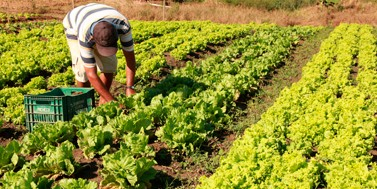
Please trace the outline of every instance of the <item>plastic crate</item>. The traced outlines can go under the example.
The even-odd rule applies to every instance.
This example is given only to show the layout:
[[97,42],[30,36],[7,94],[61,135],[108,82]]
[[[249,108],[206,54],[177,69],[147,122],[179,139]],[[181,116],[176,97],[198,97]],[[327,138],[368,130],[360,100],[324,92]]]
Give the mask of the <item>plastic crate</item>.
[[93,88],[57,88],[45,93],[37,95],[24,95],[24,102],[26,117],[26,126],[29,131],[33,131],[33,126],[38,123],[42,122],[49,123],[54,123],[58,121],[70,121],[73,117],[75,115],[81,112],[86,112],[90,110],[95,107],[94,90]]

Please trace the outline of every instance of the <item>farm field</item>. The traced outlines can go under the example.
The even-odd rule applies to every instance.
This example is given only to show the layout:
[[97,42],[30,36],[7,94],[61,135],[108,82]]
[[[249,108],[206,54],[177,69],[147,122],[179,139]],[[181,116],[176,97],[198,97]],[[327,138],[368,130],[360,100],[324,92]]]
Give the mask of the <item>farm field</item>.
[[274,104],[262,116],[261,120],[246,130],[243,136],[234,143],[227,156],[221,163],[221,165],[210,178],[201,180],[202,184],[199,188],[302,188],[376,188],[376,179],[375,144],[377,119],[376,80],[376,65],[375,43],[376,38],[373,32],[373,27],[365,25],[342,24],[335,28],[327,39],[322,42],[321,49],[303,69],[302,78],[288,89],[283,90]]
[[39,14],[17,14],[1,14],[0,33],[0,73],[0,150],[2,155],[0,163],[0,188],[34,187],[39,188],[304,188],[377,188],[376,163],[377,89],[376,30],[372,25],[342,23],[336,26],[281,26],[267,23],[223,24],[207,21],[148,21],[132,20],[137,64],[136,87],[138,93],[130,97],[124,96],[125,70],[125,60],[118,51],[119,67],[112,90],[119,101],[95,107],[92,111],[78,114],[71,121],[52,124],[35,124],[31,133],[25,127],[24,94],[40,94],[57,87],[71,87],[74,82],[68,50],[60,21],[54,19],[46,20]]

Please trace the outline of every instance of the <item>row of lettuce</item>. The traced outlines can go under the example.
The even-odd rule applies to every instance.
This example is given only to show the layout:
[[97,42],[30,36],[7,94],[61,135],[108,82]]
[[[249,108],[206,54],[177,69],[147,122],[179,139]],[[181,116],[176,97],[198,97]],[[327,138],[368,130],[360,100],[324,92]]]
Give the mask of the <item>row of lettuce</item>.
[[283,90],[273,106],[263,115],[261,120],[246,130],[243,137],[235,141],[228,155],[221,161],[221,165],[211,177],[201,177],[201,185],[197,187],[201,189],[210,188],[377,188],[377,166],[371,153],[375,145],[377,118],[377,40],[373,32],[373,27],[368,25],[346,24],[340,24],[322,44],[320,50],[304,68],[301,80],[290,87]]
[[[2,68],[0,71],[0,121],[12,122],[19,125],[25,124],[25,119],[23,103],[23,95],[28,94],[39,94],[44,92],[48,89],[65,86],[71,86],[74,82],[74,76],[70,66],[71,62],[69,50],[67,46],[62,24],[58,22],[46,22],[40,23],[38,22],[33,25],[29,23],[24,24],[18,23],[2,25],[0,36],[0,64]],[[178,22],[162,22],[132,21],[135,35],[134,40],[137,44],[135,48],[138,71],[136,77],[138,86],[148,86],[149,80],[152,76],[160,76],[162,67],[168,67],[165,54],[168,53],[175,57],[177,61],[181,60],[189,54],[200,50],[204,51],[206,46],[209,44],[217,45],[224,44],[228,41],[250,34],[251,25],[230,25],[218,24],[205,21],[189,22],[182,21]],[[121,83],[126,83],[125,68],[125,59],[120,50],[117,55],[119,60],[118,65],[118,71],[115,79]],[[11,27],[19,28],[14,32],[9,33]],[[49,80],[43,81],[47,76]]]
[[[97,184],[83,178],[80,172],[84,165],[72,154],[82,150],[84,159],[103,158],[103,168],[99,170],[102,180],[100,184],[102,187],[145,188],[155,175],[157,171],[152,167],[158,163],[155,159],[156,153],[148,144],[151,138],[167,144],[169,150],[188,155],[197,150],[212,136],[215,131],[226,127],[232,120],[231,109],[235,107],[235,101],[239,96],[256,89],[258,84],[272,69],[281,64],[298,42],[305,37],[311,36],[321,28],[305,27],[290,27],[284,28],[273,25],[266,25],[250,24],[245,26],[246,30],[239,30],[239,26],[235,27],[235,31],[246,32],[235,39],[230,45],[217,55],[198,62],[187,62],[184,68],[173,70],[171,74],[154,86],[142,89],[138,94],[128,97],[122,95],[118,97],[119,101],[106,104],[98,107],[89,112],[77,114],[70,122],[58,122],[52,126],[42,123],[35,126],[33,131],[26,134],[20,142],[12,141],[8,146],[0,148],[3,155],[0,167],[2,176],[0,179],[1,187],[6,188],[29,186],[56,188],[63,187],[96,188]],[[155,35],[161,39],[166,35],[173,37],[168,33],[162,34],[147,34],[140,46],[145,42],[157,37],[147,37]],[[126,105],[126,112],[119,108],[118,103]],[[184,39],[183,44],[187,40],[194,41],[194,38]],[[191,27],[195,27],[199,24],[191,23]],[[58,176],[63,179],[53,180]],[[225,33],[231,36],[231,31]],[[220,43],[219,37],[214,37]],[[158,45],[153,42],[151,45]],[[168,31],[171,29],[164,27]]]
[[0,16],[0,22],[5,23],[9,23],[16,22],[24,20],[30,20],[34,17],[37,17],[38,15],[39,14],[31,13],[20,13],[16,14],[2,13],[1,11]]

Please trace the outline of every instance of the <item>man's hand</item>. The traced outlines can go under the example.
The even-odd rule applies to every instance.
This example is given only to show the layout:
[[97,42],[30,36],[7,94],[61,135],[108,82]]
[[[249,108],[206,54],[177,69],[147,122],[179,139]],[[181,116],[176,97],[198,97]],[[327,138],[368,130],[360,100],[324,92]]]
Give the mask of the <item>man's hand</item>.
[[135,90],[131,88],[126,88],[126,96],[130,96],[134,94],[136,94]]

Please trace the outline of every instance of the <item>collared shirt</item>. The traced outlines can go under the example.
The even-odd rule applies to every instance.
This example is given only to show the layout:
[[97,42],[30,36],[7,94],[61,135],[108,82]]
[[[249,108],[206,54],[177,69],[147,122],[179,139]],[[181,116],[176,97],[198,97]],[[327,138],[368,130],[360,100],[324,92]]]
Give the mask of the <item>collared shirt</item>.
[[128,51],[133,51],[134,47],[131,29],[131,26],[127,18],[120,13],[112,7],[102,4],[94,3],[90,3],[90,4],[79,6],[70,11],[65,17],[63,21],[63,25],[65,30],[66,36],[69,39],[73,39],[77,40],[79,44],[80,54],[81,57],[86,66],[91,67],[95,66],[95,60],[93,52],[94,46],[95,44],[92,38],[91,29],[92,24],[101,21],[106,21],[113,24],[116,28],[118,33],[123,50]]

